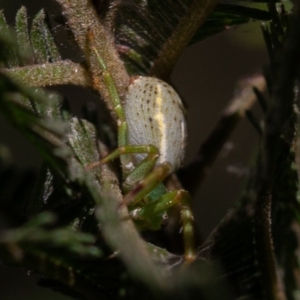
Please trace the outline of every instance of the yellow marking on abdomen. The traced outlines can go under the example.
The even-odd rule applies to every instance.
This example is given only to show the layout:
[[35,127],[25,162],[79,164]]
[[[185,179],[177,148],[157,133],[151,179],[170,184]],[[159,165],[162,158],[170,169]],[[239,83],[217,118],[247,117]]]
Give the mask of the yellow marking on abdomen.
[[158,136],[159,140],[159,144],[160,158],[161,161],[165,161],[165,157],[167,153],[167,122],[165,115],[163,111],[163,98],[161,86],[159,84],[156,86],[157,90],[157,94],[155,98],[155,100],[157,104],[157,108],[156,110],[157,112],[154,117],[157,122],[158,126],[157,130],[158,129],[161,136]]

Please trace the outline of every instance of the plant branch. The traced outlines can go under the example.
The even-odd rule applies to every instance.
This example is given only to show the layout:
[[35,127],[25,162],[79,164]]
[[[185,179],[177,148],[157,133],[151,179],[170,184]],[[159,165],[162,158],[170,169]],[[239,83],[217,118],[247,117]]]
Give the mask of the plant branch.
[[[284,203],[275,203],[279,196],[277,187],[281,184],[275,180],[278,179],[278,172],[282,172],[282,165],[287,163],[295,131],[297,119],[294,115],[294,104],[297,98],[297,94],[296,89],[299,84],[300,56],[299,58],[300,44],[300,35],[299,31],[300,23],[300,4],[295,2],[294,8],[287,31],[287,38],[280,53],[278,68],[275,74],[274,84],[271,93],[271,104],[269,108],[266,120],[266,128],[263,141],[263,149],[260,163],[261,167],[261,171],[258,175],[257,200],[255,206],[256,215],[254,220],[255,228],[255,242],[258,250],[257,255],[259,263],[261,267],[262,280],[267,294],[270,299],[276,299],[281,300],[287,298],[283,289],[283,277],[279,276],[274,250],[273,239],[277,232],[272,232],[273,226],[273,222],[282,227],[287,226],[286,221],[276,219],[275,212],[279,205],[282,210],[283,205],[287,207],[291,205],[291,199],[284,199]],[[274,14],[274,28],[280,30],[280,22],[275,5],[270,3],[270,9]],[[284,189],[285,197],[289,197],[286,190]],[[291,231],[292,222],[288,227]],[[285,230],[284,236],[288,236]]]
[[103,97],[108,107],[112,109],[112,106],[110,102],[108,90],[101,76],[102,70],[97,59],[95,54],[90,51],[89,41],[87,39],[88,32],[93,29],[94,37],[95,47],[105,63],[114,80],[118,93],[122,97],[125,93],[129,84],[129,77],[122,62],[119,57],[114,45],[114,41],[113,34],[105,28],[105,26],[101,23],[97,14],[90,0],[57,0],[61,5],[67,18],[67,22],[75,36],[75,39],[87,58],[89,67],[93,75],[93,86]]
[[205,177],[209,169],[216,159],[218,155],[236,127],[238,123],[244,116],[246,111],[252,106],[256,99],[256,95],[252,88],[254,87],[261,91],[265,89],[266,85],[265,78],[261,75],[255,75],[239,82],[235,92],[235,95],[228,107],[223,112],[215,127],[211,133],[201,146],[195,159],[186,167],[179,171],[178,175],[183,187],[187,189],[192,194],[194,194],[201,184]]
[[[255,220],[256,226],[256,244],[261,253],[258,253],[259,260],[264,262],[263,267],[263,280],[266,292],[269,297],[273,299],[286,299],[282,289],[281,277],[278,276],[278,271],[276,268],[276,261],[274,253],[274,247],[271,233],[272,227],[272,206],[275,205],[274,201],[275,195],[271,192],[275,189],[276,181],[276,170],[286,158],[279,157],[283,154],[282,138],[286,137],[286,125],[289,129],[297,126],[291,127],[291,121],[296,122],[296,117],[293,121],[294,108],[294,104],[297,97],[296,89],[299,84],[300,59],[299,55],[300,49],[300,6],[298,2],[295,2],[293,13],[291,17],[286,41],[280,58],[278,71],[276,75],[272,93],[272,101],[266,119],[266,130],[264,138],[264,145],[262,159],[262,171],[260,174],[256,207],[256,216]],[[275,9],[275,5],[270,4],[271,8]],[[285,200],[284,205],[288,205]]]
[[219,2],[216,0],[194,0],[185,16],[182,17],[177,27],[174,31],[172,35],[164,45],[160,52],[151,69],[150,74],[163,79],[167,78],[170,74],[178,58],[189,43],[199,27],[201,26],[217,4]]
[[41,87],[59,85],[67,85],[65,84],[77,85],[85,87],[91,87],[92,85],[91,79],[86,69],[80,64],[66,60],[53,63],[47,63],[39,65],[31,65],[23,67],[17,67],[9,69],[2,69],[1,71],[15,79],[29,86],[34,87]]
[[274,91],[271,104],[267,118],[267,125],[265,146],[266,156],[268,159],[267,166],[265,172],[266,178],[273,173],[274,167],[276,163],[277,152],[278,150],[276,147],[280,139],[280,135],[285,125],[292,115],[293,113],[293,106],[296,99],[295,88],[297,84],[296,80],[299,80],[300,59],[299,55],[300,43],[300,34],[299,30],[300,26],[300,5],[295,3],[294,12],[291,19],[290,28],[286,43],[285,43],[276,80],[274,86]]
[[[168,273],[166,268],[162,268],[155,265],[149,253],[148,245],[145,242],[140,236],[128,213],[128,210],[122,199],[119,188],[115,181],[115,175],[105,166],[103,167],[101,177],[106,180],[102,184],[103,187],[101,201],[98,206],[96,214],[101,224],[102,232],[106,241],[116,252],[120,256],[133,278],[141,282],[152,291],[160,294],[165,292],[170,286],[170,282],[165,280]],[[161,259],[164,261],[167,256],[167,252],[161,255]]]

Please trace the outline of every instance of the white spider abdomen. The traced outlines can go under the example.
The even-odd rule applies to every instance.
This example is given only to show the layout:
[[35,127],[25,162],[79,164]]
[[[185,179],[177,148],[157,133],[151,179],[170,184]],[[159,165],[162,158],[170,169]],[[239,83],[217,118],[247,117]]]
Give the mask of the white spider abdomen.
[[[160,155],[157,163],[170,162],[173,171],[180,167],[183,159],[186,139],[186,124],[183,105],[178,95],[172,87],[163,81],[156,78],[139,76],[129,86],[125,101],[125,107],[126,119],[128,127],[129,141],[129,145],[153,145],[158,148]],[[135,154],[137,163],[147,156],[144,154]]]

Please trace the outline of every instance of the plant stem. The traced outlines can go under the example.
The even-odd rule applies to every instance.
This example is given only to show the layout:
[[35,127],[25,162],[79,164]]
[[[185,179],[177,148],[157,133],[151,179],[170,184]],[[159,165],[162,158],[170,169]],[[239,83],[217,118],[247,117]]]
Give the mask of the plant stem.
[[40,65],[29,65],[25,67],[17,67],[9,69],[5,69],[1,70],[8,75],[17,80],[28,86],[35,87],[40,87],[58,85],[67,85],[65,84],[77,85],[85,87],[91,87],[92,85],[91,79],[86,69],[81,65],[68,60],[58,61],[60,62],[42,64]]
[[174,66],[182,52],[187,46],[199,27],[203,24],[206,19],[218,2],[217,0],[194,0],[185,16],[182,17],[177,27],[174,31],[172,35],[164,45],[159,54],[151,69],[150,73],[155,76],[163,79],[167,78],[170,74]]

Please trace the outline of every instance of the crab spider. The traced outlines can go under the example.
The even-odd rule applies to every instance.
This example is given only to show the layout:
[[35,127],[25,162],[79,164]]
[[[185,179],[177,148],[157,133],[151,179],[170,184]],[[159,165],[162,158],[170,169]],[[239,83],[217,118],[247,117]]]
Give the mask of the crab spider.
[[162,181],[182,164],[186,137],[186,125],[183,106],[180,98],[173,88],[162,80],[151,77],[138,76],[134,78],[129,86],[122,106],[113,78],[96,48],[92,47],[100,65],[104,82],[108,90],[110,100],[118,119],[118,148],[99,162],[92,163],[89,168],[106,163],[120,156],[124,180],[123,187],[125,195],[124,201],[128,207],[131,216],[140,228],[147,228],[153,230],[159,229],[166,219],[166,210],[179,203],[181,209],[180,213],[182,225],[184,244],[184,255],[186,260],[190,261],[195,259],[193,215],[191,209],[191,201],[189,193],[183,190],[168,191]]

